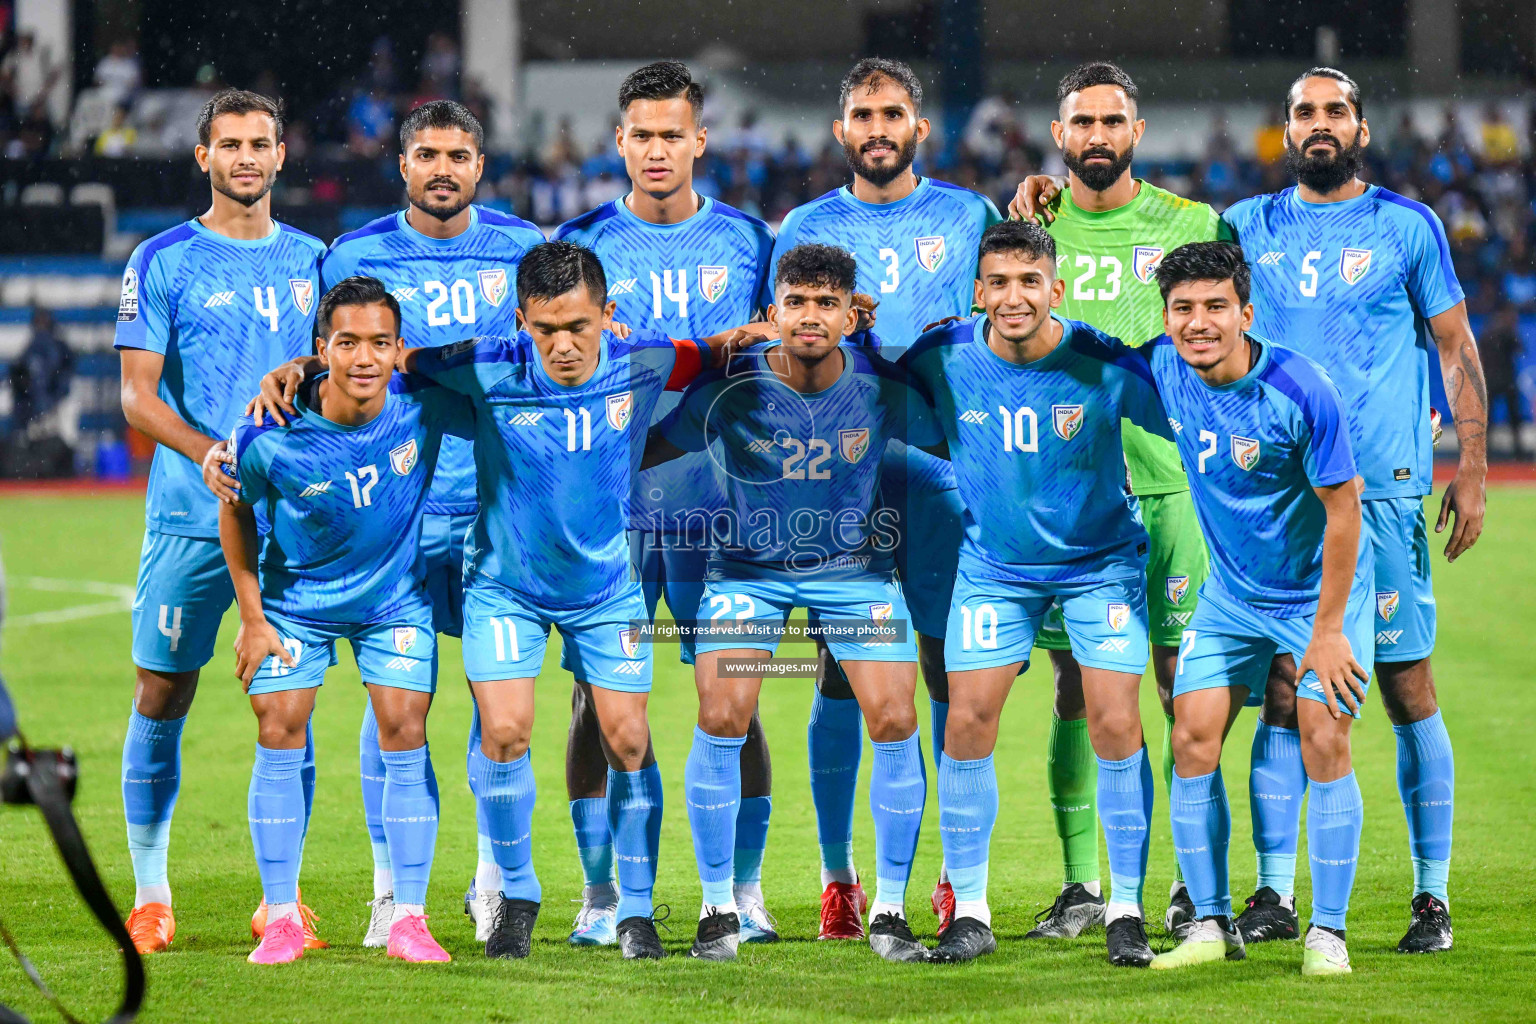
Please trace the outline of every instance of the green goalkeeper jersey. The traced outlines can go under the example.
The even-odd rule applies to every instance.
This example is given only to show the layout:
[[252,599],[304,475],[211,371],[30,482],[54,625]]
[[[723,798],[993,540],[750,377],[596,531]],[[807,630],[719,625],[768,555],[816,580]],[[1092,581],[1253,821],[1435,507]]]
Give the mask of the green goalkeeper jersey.
[[[1067,287],[1059,313],[1068,318],[1080,320],[1135,347],[1163,334],[1163,305],[1153,273],[1165,253],[1190,242],[1217,240],[1220,220],[1211,206],[1183,198],[1140,180],[1139,189],[1129,204],[1106,212],[1086,212],[1072,201],[1070,188],[1063,190],[1051,206],[1056,218],[1047,227],[1057,246],[1058,274]],[[1123,443],[1135,495],[1156,495],[1186,490],[1188,485],[1175,445],[1123,421]]]

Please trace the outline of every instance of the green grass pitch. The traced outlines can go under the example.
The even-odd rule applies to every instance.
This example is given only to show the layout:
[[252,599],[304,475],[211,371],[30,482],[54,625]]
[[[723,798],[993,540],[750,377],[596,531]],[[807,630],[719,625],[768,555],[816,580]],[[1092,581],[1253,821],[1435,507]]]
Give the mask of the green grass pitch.
[[[1100,930],[1071,943],[1024,943],[1022,935],[1059,886],[1059,855],[1044,791],[1050,676],[1038,668],[1021,679],[1008,706],[997,753],[1002,805],[992,852],[991,898],[1000,951],[963,968],[881,963],[864,944],[814,942],[819,890],[804,741],[811,683],[792,679],[766,684],[761,710],[775,757],[776,795],[763,888],[787,942],[744,949],[735,965],[706,965],[675,955],[660,963],[625,964],[614,949],[576,950],[564,943],[580,884],[560,766],[570,689],[552,654],[542,681],[533,749],[539,787],[535,860],[546,894],[532,957],[520,963],[486,961],[460,908],[474,864],[474,819],[462,758],[469,711],[455,641],[444,644],[442,690],[430,724],[444,806],[429,907],[435,933],[456,959],[451,965],[405,965],[361,947],[372,871],[357,782],[356,734],[364,696],[350,658],[327,678],[315,719],[319,780],[304,872],[305,893],[332,948],[280,969],[250,966],[248,918],[260,895],[244,813],[255,722],[232,674],[230,615],[185,733],[183,781],[170,852],[180,931],[171,952],[150,959],[146,1021],[442,1021],[926,1019],[1131,1020],[1354,1020],[1531,1019],[1536,875],[1530,856],[1536,795],[1536,706],[1531,639],[1536,622],[1536,489],[1500,488],[1489,493],[1488,529],[1478,547],[1452,567],[1435,551],[1440,614],[1439,691],[1459,759],[1453,890],[1456,951],[1433,957],[1399,957],[1392,949],[1406,925],[1411,877],[1391,729],[1374,695],[1356,732],[1355,759],[1368,814],[1349,930],[1355,973],[1348,979],[1302,979],[1297,943],[1253,947],[1247,962],[1165,974],[1109,968]],[[12,586],[2,665],[33,743],[74,745],[83,770],[76,809],[110,887],[124,908],[133,897],[117,776],[132,686],[126,590],[133,584],[143,520],[139,497],[0,497],[0,538]],[[119,970],[113,952],[74,894],[35,811],[0,808],[0,913],[55,988],[87,1018],[102,1019],[114,1003]],[[690,672],[661,650],[650,714],[668,798],[657,897],[675,909],[667,946],[680,954],[691,939],[699,892],[682,800],[682,771],[696,706]],[[1225,764],[1234,813],[1233,888],[1240,899],[1254,881],[1245,785],[1252,714],[1234,729]],[[933,920],[925,904],[940,859],[933,792],[908,904],[916,931],[931,941]],[[1161,919],[1172,862],[1164,792],[1158,791],[1148,892],[1148,916]],[[56,1020],[10,958],[0,953],[0,998],[39,1020]],[[865,755],[856,840],[860,863],[873,864]],[[1149,681],[1142,692],[1149,737],[1155,749],[1163,730]],[[1304,906],[1309,892],[1304,856],[1299,889]]]

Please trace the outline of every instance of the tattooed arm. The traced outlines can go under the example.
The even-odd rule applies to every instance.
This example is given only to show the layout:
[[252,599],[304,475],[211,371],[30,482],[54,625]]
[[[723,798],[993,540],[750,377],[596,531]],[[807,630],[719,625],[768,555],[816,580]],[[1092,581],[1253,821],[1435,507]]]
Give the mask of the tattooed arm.
[[1445,551],[1448,561],[1453,562],[1476,542],[1482,531],[1485,511],[1486,439],[1488,420],[1488,400],[1486,382],[1475,340],[1469,322],[1464,301],[1428,320],[1439,354],[1443,380],[1458,438],[1459,458],[1457,473],[1445,492],[1435,529],[1437,533],[1444,532],[1453,514],[1455,521]]

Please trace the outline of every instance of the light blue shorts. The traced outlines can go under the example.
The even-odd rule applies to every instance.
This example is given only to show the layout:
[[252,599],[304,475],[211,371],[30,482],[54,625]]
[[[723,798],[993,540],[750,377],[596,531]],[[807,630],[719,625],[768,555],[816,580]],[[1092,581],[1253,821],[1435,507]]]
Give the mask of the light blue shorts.
[[1082,666],[1141,675],[1150,657],[1144,578],[1140,576],[1082,583],[1040,583],[984,579],[962,572],[957,576],[945,640],[946,668],[951,672],[991,668],[1020,663],[1027,669],[1036,636],[1053,603],[1059,603],[1074,658]]
[[[1199,602],[1189,627],[1182,633],[1173,691],[1174,697],[1196,690],[1226,686],[1247,686],[1246,706],[1262,706],[1271,663],[1278,653],[1289,653],[1299,664],[1310,641],[1315,617],[1313,612],[1289,618],[1273,618],[1234,600],[1208,582],[1201,590]],[[1367,673],[1372,672],[1375,648],[1372,642],[1373,608],[1372,574],[1368,565],[1354,580],[1346,608],[1344,632],[1355,658]],[[1297,696],[1328,703],[1316,675],[1310,670],[1297,685]]]
[[1384,662],[1411,662],[1427,657],[1433,652],[1436,634],[1436,604],[1432,588],[1429,540],[1422,500],[1415,496],[1362,501],[1363,527],[1369,534],[1374,555],[1375,582],[1374,601],[1374,643],[1376,660]]
[[652,645],[640,629],[647,617],[641,585],[630,581],[613,595],[590,607],[577,609],[543,609],[494,579],[475,574],[465,588],[463,654],[466,673],[473,682],[537,677],[542,666],[550,628],[558,628],[564,645],[563,665],[578,678],[600,688],[629,692],[650,692],[652,677]]
[[[823,639],[837,661],[916,662],[917,655],[908,608],[901,587],[890,577],[853,581],[741,579],[708,581],[699,607],[697,651],[739,650],[776,651],[791,610],[804,607],[809,625],[829,630]],[[871,635],[866,624],[884,624],[894,628],[895,634],[887,640]],[[730,629],[740,630],[740,635],[730,635]],[[806,656],[814,656],[808,646]]]
[[336,642],[350,641],[363,682],[428,693],[435,692],[436,648],[430,610],[424,602],[385,623],[361,625],[323,625],[301,621],[270,610],[265,613],[268,622],[278,633],[297,664],[290,668],[275,656],[268,657],[253,678],[248,693],[255,694],[320,687],[327,669],[337,664]]
[[222,618],[234,599],[233,587],[218,539],[179,536],[146,529],[131,614],[133,663],[139,667],[159,672],[184,672],[200,669],[211,660]]
[[476,514],[441,515],[423,514],[420,544],[421,568],[433,614],[433,625],[436,632],[456,637],[461,636],[463,620],[463,553],[467,535],[476,518]]

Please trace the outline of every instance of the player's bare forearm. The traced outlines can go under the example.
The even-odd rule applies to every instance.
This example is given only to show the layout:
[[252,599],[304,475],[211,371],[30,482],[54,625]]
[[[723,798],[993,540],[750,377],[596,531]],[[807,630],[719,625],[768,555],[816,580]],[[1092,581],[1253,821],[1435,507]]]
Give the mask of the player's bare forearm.
[[1475,543],[1481,534],[1486,507],[1485,483],[1487,468],[1486,438],[1488,419],[1488,399],[1486,383],[1475,338],[1463,302],[1428,320],[1440,357],[1443,380],[1458,439],[1459,453],[1457,474],[1445,491],[1435,530],[1443,533],[1454,514],[1454,527],[1445,549],[1448,560],[1453,561]]
[[191,426],[160,397],[158,391],[165,357],[147,350],[124,349],[121,356],[122,376],[120,394],[123,413],[128,424],[156,442],[181,454],[200,466],[208,451],[217,441]]
[[251,506],[236,502],[219,506],[219,536],[221,548],[232,580],[240,616],[243,622],[264,622],[257,565],[258,538],[254,511]]
[[653,428],[648,434],[645,448],[642,455],[640,470],[645,470],[680,457],[686,452],[662,436],[658,430]]
[[730,358],[745,348],[762,340],[778,336],[777,332],[765,321],[755,321],[744,325],[726,330],[702,339],[698,339],[698,343],[708,348],[709,354],[705,362],[706,368],[716,369],[726,365]]
[[1327,516],[1323,542],[1321,587],[1314,631],[1342,632],[1348,599],[1357,567],[1362,519],[1360,495],[1361,479],[1357,477],[1336,485],[1313,489],[1324,505]]

